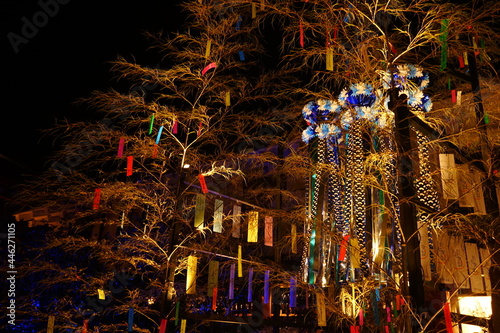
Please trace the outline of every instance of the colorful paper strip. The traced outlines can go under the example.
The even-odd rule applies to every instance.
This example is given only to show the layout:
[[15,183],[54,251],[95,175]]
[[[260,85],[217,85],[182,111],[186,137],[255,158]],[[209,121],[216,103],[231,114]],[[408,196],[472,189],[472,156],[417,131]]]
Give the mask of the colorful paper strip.
[[233,205],[233,214],[232,219],[233,223],[232,228],[232,237],[236,238],[240,238],[240,231],[241,211],[241,206],[237,205]]
[[149,130],[148,133],[149,135],[152,134],[154,124],[155,114],[152,114],[150,118]]
[[133,332],[134,314],[134,310],[133,308],[129,308],[128,313],[128,332]]
[[235,274],[235,264],[231,264],[230,269],[230,275],[229,286],[228,297],[230,300],[234,299],[234,292]]
[[213,69],[217,67],[217,64],[214,62],[213,62],[209,64],[202,70],[201,74],[204,75],[211,69]]
[[199,174],[198,176],[200,184],[201,189],[204,194],[208,193],[208,189],[206,183],[205,178],[203,174]]
[[94,192],[94,196],[92,209],[94,210],[98,210],[100,206],[101,194],[101,190],[100,188],[96,188]]
[[156,142],[154,143],[159,144],[161,137],[164,126],[161,126],[159,129],[156,140]]
[[296,289],[296,279],[293,277],[291,277],[290,280],[290,289],[289,302],[289,306],[292,308],[296,307],[297,290]]
[[191,295],[196,293],[196,288],[197,266],[197,257],[193,256],[188,256],[187,263],[187,268],[186,289],[186,294],[190,294]]
[[264,276],[264,304],[269,304],[270,298],[270,271],[268,270],[266,270]]
[[206,58],[210,57],[211,49],[211,41],[212,40],[208,39],[206,45],[205,54],[205,58]]
[[55,322],[55,316],[51,315],[48,316],[47,329],[47,333],[53,333],[54,326]]
[[133,172],[133,160],[134,160],[133,156],[127,156],[127,163],[126,176],[132,176]]
[[273,217],[271,216],[266,216],[265,219],[265,224],[264,241],[264,245],[267,246],[273,246]]
[[186,331],[186,326],[187,322],[186,319],[183,319],[181,320],[180,333],[185,333]]
[[228,107],[231,105],[231,97],[230,92],[229,90],[225,92],[225,106]]
[[242,277],[243,276],[242,259],[242,246],[240,245],[238,245],[238,256],[237,260],[238,268],[238,277]]
[[209,262],[208,283],[207,288],[207,292],[208,296],[213,294],[213,289],[218,287],[219,262],[217,261],[213,260]]
[[165,333],[166,331],[167,321],[168,320],[163,318],[162,320],[161,318],[160,324],[159,333]]
[[216,198],[215,203],[214,214],[214,218],[213,231],[218,233],[222,233],[222,229],[223,209],[223,201]]
[[124,147],[125,140],[123,137],[119,139],[118,148],[117,156],[118,158],[122,158],[123,157]]
[[248,213],[248,228],[247,241],[250,242],[257,242],[258,240],[258,211],[252,211]]
[[253,276],[254,270],[253,272],[253,267],[250,267],[249,270],[248,281],[247,298],[247,302],[252,302],[253,300]]
[[199,194],[199,192],[196,196],[195,216],[194,221],[194,227],[200,229],[204,228],[204,219],[205,211],[206,199],[204,194]]

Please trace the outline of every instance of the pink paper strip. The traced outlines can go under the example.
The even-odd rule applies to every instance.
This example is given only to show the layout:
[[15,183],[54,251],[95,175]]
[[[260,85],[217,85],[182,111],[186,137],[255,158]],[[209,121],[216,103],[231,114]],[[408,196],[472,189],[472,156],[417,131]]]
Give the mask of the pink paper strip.
[[123,157],[124,147],[124,141],[125,141],[123,137],[119,139],[118,149],[118,153],[117,154],[118,158],[122,158]]
[[217,67],[216,63],[214,62],[211,63],[204,68],[201,73],[202,75],[206,75],[204,74],[209,70]]

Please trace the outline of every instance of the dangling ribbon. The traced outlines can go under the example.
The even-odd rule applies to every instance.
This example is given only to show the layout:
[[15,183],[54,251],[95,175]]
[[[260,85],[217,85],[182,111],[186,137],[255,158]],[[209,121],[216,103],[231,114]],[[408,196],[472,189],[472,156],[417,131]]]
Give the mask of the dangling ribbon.
[[464,58],[464,57],[460,55],[458,56],[459,66],[460,68],[464,68],[465,67]]
[[242,17],[240,16],[239,16],[235,26],[235,30],[238,31],[240,30],[242,21]]
[[149,130],[148,134],[150,134],[148,135],[152,134],[154,122],[155,116],[155,114],[152,114],[150,119]]
[[299,23],[299,43],[302,48],[304,48],[304,32],[302,20],[300,20]]
[[247,242],[251,243],[252,242],[257,242],[258,240],[258,211],[252,211],[248,213],[248,227]]
[[251,267],[249,268],[248,277],[248,281],[247,298],[247,302],[251,303],[253,300],[253,272],[254,274],[253,267]]
[[123,137],[119,139],[118,147],[118,151],[117,156],[118,158],[122,158],[123,156],[124,148],[124,144],[125,140]]
[[462,91],[457,91],[456,101],[457,105],[461,105],[462,97]]
[[242,277],[243,276],[242,259],[242,246],[240,245],[238,245],[238,255],[237,259],[238,269],[238,277]]
[[101,194],[101,190],[100,188],[96,188],[94,192],[94,196],[92,209],[94,210],[98,210],[100,205]]
[[127,163],[126,176],[131,176],[133,173],[133,156],[128,156],[127,159]]
[[173,134],[177,134],[178,132],[178,121],[176,120],[175,119],[172,125],[172,132]]
[[297,228],[295,223],[292,223],[291,228],[291,249],[292,253],[296,254],[297,252]]
[[359,326],[363,326],[364,322],[364,317],[363,308],[360,308],[359,313]]
[[214,219],[213,226],[213,232],[222,233],[222,229],[223,209],[223,201],[216,198],[214,206],[214,210],[213,221]]
[[87,333],[88,327],[88,321],[86,318],[84,321],[83,319],[83,324],[81,332],[83,333]]
[[240,230],[241,210],[241,206],[237,205],[233,205],[232,225],[232,237],[236,238],[240,238]]
[[206,183],[205,178],[203,174],[199,174],[198,176],[201,189],[204,194],[208,193],[208,189]]
[[212,310],[215,311],[217,310],[217,302],[218,292],[218,288],[216,287],[217,288],[213,288],[212,295]]
[[446,327],[447,333],[453,333],[452,317],[451,316],[450,304],[447,300],[447,302],[445,302],[443,309]]
[[217,67],[217,64],[214,62],[213,62],[209,64],[202,70],[201,74],[204,75],[205,75],[205,74],[208,70],[213,69]]
[[443,19],[441,22],[440,38],[441,46],[441,57],[440,70],[442,71],[447,67],[448,47],[447,39],[448,37],[448,33],[449,19]]
[[154,143],[159,144],[161,137],[164,126],[161,126],[158,132],[156,140],[156,142]]
[[342,240],[340,246],[339,254],[338,259],[340,261],[344,261],[346,256],[347,248],[349,239],[349,235],[345,235]]
[[128,332],[133,332],[134,313],[134,309],[133,308],[129,308],[128,313]]

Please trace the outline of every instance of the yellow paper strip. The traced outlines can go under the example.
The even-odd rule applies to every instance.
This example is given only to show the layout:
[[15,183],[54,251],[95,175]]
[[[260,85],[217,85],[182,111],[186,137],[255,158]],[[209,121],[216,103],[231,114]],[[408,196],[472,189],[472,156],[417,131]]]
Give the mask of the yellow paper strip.
[[297,252],[297,231],[296,224],[292,224],[291,227],[291,245],[292,253],[296,254]]
[[186,331],[186,319],[182,319],[181,322],[180,333],[185,333]]
[[55,320],[55,316],[51,315],[50,314],[48,318],[47,329],[47,333],[53,333],[54,326]]
[[463,53],[464,65],[467,66],[469,65],[468,60],[468,52],[464,51]]
[[225,106],[227,107],[231,105],[231,101],[230,92],[229,89],[227,92],[226,90],[225,97]]
[[208,296],[212,296],[213,292],[213,289],[218,287],[219,262],[217,261],[210,261],[209,264],[208,280],[207,291]]
[[325,305],[325,301],[324,296],[323,298],[321,294],[318,294],[316,298],[317,300],[317,314],[318,326],[327,326],[326,312]]
[[329,71],[333,71],[333,51],[332,47],[327,47],[326,52],[326,70]]
[[260,3],[260,9],[262,12],[265,8],[265,5],[264,0],[261,0]]
[[257,242],[258,240],[258,212],[256,211],[252,211],[248,213],[248,230],[247,241],[250,242]]
[[206,58],[210,57],[211,49],[211,41],[212,40],[208,39],[206,44],[205,55]]
[[197,257],[193,256],[188,256],[187,267],[186,291],[186,294],[195,294],[196,292],[196,287],[197,265]]
[[359,268],[361,267],[360,262],[360,252],[358,239],[354,238],[351,238],[350,241],[351,249],[350,247],[351,253],[351,264],[353,268]]
[[252,12],[251,16],[253,20],[254,19],[256,18],[256,4],[254,3],[252,3]]
[[100,289],[98,289],[98,298],[99,300],[103,300],[105,299],[105,295],[104,290]]
[[243,276],[242,259],[242,246],[240,245],[238,245],[238,277],[242,277]]
[[196,197],[195,217],[194,222],[194,227],[200,229],[202,229],[204,226],[205,205],[205,195],[203,194],[197,194]]

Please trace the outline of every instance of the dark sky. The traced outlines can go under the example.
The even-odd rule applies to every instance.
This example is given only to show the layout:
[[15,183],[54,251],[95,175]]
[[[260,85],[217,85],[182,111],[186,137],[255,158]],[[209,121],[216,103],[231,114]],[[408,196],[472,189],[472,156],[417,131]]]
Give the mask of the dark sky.
[[142,32],[175,31],[183,22],[177,5],[180,1],[164,0],[145,0],[141,1],[115,0],[102,1],[92,0],[5,0],[0,19],[2,31],[1,56],[3,68],[1,77],[3,82],[2,95],[2,116],[0,122],[0,177],[4,177],[11,172],[18,174],[32,170],[38,172],[44,168],[44,163],[51,152],[52,139],[41,139],[41,130],[52,127],[57,119],[84,119],[91,115],[87,108],[73,104],[77,99],[86,97],[94,90],[105,90],[115,86],[108,62],[114,60],[118,55],[147,61],[152,52],[145,49],[150,45]]

